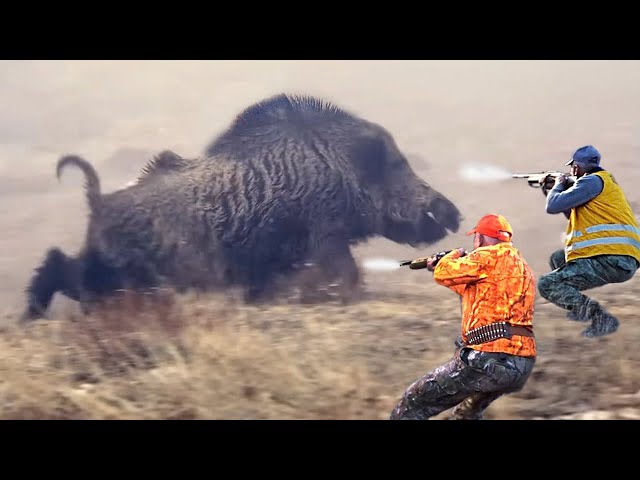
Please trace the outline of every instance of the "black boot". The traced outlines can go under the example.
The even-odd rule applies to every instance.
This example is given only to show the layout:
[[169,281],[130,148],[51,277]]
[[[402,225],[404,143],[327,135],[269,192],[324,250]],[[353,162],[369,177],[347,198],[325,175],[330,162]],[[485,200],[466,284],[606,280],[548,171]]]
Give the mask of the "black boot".
[[619,323],[618,319],[605,310],[596,302],[589,301],[597,306],[597,307],[590,306],[588,318],[591,322],[591,325],[582,332],[582,335],[588,338],[591,338],[603,336],[613,333],[618,329]]
[[584,302],[577,305],[572,306],[569,310],[566,315],[569,320],[580,322],[586,322],[590,321],[593,315],[598,312],[601,308],[599,304],[595,301],[586,297]]

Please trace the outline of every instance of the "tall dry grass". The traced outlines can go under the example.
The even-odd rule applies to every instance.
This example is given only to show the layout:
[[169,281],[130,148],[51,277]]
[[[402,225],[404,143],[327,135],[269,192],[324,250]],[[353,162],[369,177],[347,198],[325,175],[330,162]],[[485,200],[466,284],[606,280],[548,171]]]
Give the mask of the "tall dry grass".
[[[0,333],[0,419],[386,419],[406,385],[449,358],[460,321],[458,300],[441,288],[423,285],[401,295],[372,293],[371,299],[352,305],[331,304],[308,306],[282,304],[252,308],[225,296],[175,296],[166,292],[153,296],[122,296],[86,317],[70,313],[67,318],[38,321],[23,329],[11,325]],[[637,418],[640,386],[640,355],[635,347],[640,339],[640,328],[635,322],[635,284],[631,283],[625,291],[601,300],[621,319],[622,327],[615,335],[591,342],[578,335],[583,326],[565,320],[556,308],[539,300],[535,314],[539,356],[534,372],[523,391],[499,399],[486,412],[485,419],[585,418]],[[436,418],[446,418],[446,411]]]
[[385,412],[384,386],[369,374],[362,363],[353,364],[340,328],[324,328],[321,312],[311,310],[298,320],[286,306],[263,309],[251,309],[216,298],[200,301],[178,301],[171,295],[154,302],[141,302],[134,298],[120,298],[120,305],[113,304],[89,316],[38,322],[26,329],[8,328],[0,338],[0,419],[169,419],[376,418]]

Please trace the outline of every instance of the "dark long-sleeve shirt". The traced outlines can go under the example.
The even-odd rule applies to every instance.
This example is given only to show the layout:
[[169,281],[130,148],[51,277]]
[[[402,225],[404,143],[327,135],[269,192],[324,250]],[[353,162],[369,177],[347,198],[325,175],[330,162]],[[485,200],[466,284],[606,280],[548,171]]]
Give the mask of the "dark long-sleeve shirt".
[[584,204],[594,198],[601,193],[604,187],[603,181],[596,175],[587,174],[577,179],[574,185],[564,191],[564,185],[555,185],[548,193],[546,201],[546,213],[553,214],[564,213],[568,218],[570,214],[571,209]]

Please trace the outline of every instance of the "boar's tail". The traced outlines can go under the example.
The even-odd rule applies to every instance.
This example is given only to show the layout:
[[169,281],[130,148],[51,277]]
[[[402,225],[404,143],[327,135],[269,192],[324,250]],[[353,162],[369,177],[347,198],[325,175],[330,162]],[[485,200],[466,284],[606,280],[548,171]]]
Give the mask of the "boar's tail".
[[60,179],[62,173],[65,167],[69,165],[74,165],[80,169],[85,176],[85,188],[88,201],[91,210],[94,210],[99,204],[101,196],[101,192],[100,181],[96,171],[92,165],[87,161],[80,157],[75,155],[68,155],[61,157],[58,161],[56,171],[57,178]]

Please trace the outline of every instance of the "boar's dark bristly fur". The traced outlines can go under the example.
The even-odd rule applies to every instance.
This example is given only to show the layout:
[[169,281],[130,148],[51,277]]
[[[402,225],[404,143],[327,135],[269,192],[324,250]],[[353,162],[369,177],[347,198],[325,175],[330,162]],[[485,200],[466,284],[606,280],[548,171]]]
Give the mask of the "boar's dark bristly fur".
[[[37,272],[29,288],[29,312],[46,312],[51,290],[74,291],[76,298],[92,299],[115,289],[142,289],[157,286],[210,290],[235,286],[244,287],[247,300],[269,299],[278,280],[296,277],[305,292],[332,285],[346,296],[359,285],[359,272],[349,246],[379,235],[394,241],[415,246],[427,245],[445,238],[447,231],[458,231],[461,217],[454,203],[417,176],[385,128],[352,115],[327,102],[309,97],[279,95],[251,106],[237,117],[231,126],[207,147],[204,157],[187,160],[167,150],[152,160],[132,187],[101,195],[98,178],[91,164],[76,156],[64,156],[58,163],[58,173],[67,164],[81,168],[87,179],[87,193],[91,211],[85,246],[76,258],[70,259],[56,249],[53,261],[49,258]],[[56,286],[49,282],[46,294],[37,287],[43,278],[61,277]],[[63,276],[77,278],[78,286],[73,290]]]

